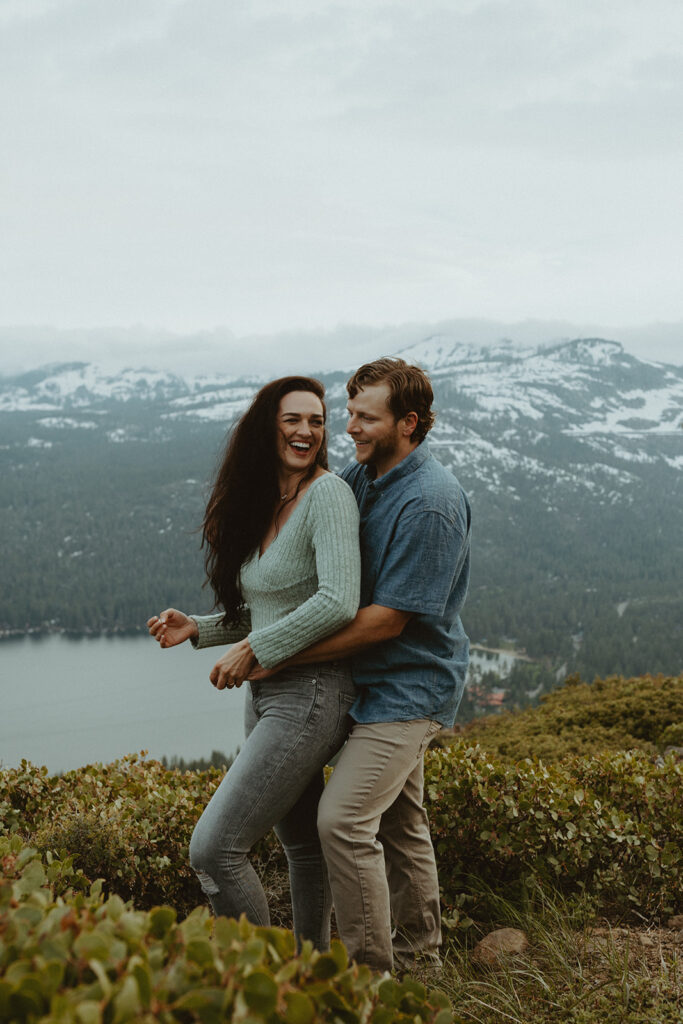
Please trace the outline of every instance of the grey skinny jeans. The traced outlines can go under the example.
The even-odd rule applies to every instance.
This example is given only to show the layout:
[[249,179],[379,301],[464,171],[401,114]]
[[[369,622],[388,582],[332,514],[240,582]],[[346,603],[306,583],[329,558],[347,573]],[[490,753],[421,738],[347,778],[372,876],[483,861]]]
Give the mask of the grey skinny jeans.
[[309,938],[317,949],[329,948],[332,897],[316,824],[318,804],[324,788],[323,768],[345,742],[351,722],[348,713],[356,695],[348,666],[344,661],[286,669],[266,681],[250,683],[245,704],[245,743],[197,823],[190,842],[190,861],[216,914],[237,918],[243,912],[252,923],[268,926],[270,919],[265,892],[247,856],[253,845],[274,827],[288,859],[294,930],[298,942]]

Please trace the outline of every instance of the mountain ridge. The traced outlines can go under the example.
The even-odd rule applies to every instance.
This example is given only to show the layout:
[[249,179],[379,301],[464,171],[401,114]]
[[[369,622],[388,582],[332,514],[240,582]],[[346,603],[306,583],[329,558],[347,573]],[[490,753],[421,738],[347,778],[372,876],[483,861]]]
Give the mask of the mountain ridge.
[[[683,368],[639,360],[608,339],[582,339],[527,349],[455,345],[438,334],[402,350],[403,357],[421,362],[433,378],[437,418],[428,442],[435,456],[454,472],[471,497],[475,527],[472,586],[465,617],[473,644],[525,650],[546,682],[563,669],[600,673],[678,672],[683,649],[681,581],[683,567]],[[0,523],[7,540],[0,610],[0,632],[47,628],[115,631],[138,628],[156,606],[173,605],[201,610],[207,603],[197,536],[206,490],[230,423],[242,412],[262,380],[202,373],[185,377],[157,369],[102,373],[91,363],[70,363],[0,381]],[[338,470],[353,457],[346,431],[346,372],[320,373],[327,390],[330,466]]]

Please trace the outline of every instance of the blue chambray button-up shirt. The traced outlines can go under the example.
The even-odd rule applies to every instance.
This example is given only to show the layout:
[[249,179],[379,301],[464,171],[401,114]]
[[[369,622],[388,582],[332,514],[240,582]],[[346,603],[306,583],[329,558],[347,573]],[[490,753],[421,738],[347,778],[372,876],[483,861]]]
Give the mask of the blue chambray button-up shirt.
[[373,469],[352,462],[341,474],[354,491],[360,509],[361,607],[374,604],[414,613],[399,637],[376,644],[352,658],[352,674],[360,693],[350,713],[356,721],[363,723],[431,718],[445,726],[452,726],[462,694],[469,657],[469,642],[459,617],[469,583],[471,514],[467,497],[456,478],[432,456],[425,441],[377,481]]

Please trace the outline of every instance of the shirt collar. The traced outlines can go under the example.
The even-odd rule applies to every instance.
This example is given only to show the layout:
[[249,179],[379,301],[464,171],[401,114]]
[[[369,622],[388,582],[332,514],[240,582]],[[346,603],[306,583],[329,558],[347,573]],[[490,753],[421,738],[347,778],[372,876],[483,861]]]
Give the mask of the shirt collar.
[[374,467],[367,465],[364,469],[365,474],[371,488],[376,491],[383,491],[390,487],[396,482],[418,469],[431,455],[426,441],[422,441],[413,451],[379,479],[373,478]]

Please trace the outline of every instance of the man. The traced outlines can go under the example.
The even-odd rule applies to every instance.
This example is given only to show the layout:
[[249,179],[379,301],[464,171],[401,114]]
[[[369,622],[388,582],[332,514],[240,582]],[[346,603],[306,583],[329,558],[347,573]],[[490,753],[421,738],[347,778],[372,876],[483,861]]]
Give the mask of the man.
[[356,461],[341,474],[354,490],[359,506],[362,568],[361,607],[353,623],[290,659],[287,664],[313,663],[351,656],[353,677],[360,693],[351,711],[353,727],[319,805],[318,827],[330,875],[338,929],[351,957],[378,970],[391,970],[394,962],[407,967],[420,955],[436,960],[441,939],[438,878],[423,799],[423,754],[436,730],[453,723],[463,689],[470,646],[459,618],[469,579],[470,510],[467,498],[455,477],[430,454],[425,438],[434,423],[432,387],[423,371],[398,359],[383,358],[360,368],[348,382],[348,432],[356,445]]

